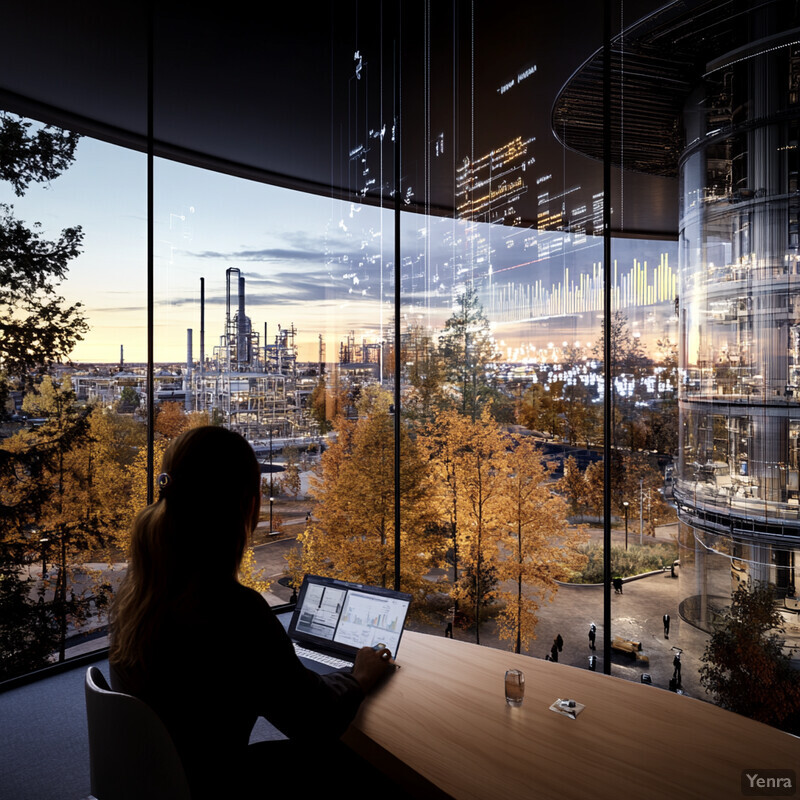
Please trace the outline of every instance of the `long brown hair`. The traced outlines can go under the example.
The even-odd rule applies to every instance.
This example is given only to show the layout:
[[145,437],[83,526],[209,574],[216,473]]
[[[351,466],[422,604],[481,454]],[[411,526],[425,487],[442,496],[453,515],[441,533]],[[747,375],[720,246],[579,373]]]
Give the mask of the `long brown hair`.
[[111,662],[122,669],[146,666],[150,647],[158,637],[167,633],[169,618],[179,606],[189,605],[222,581],[235,579],[249,535],[257,522],[260,493],[260,469],[251,446],[239,435],[221,427],[203,426],[186,431],[171,442],[164,455],[159,478],[159,499],[139,513],[133,525],[126,575],[116,595],[111,611]]

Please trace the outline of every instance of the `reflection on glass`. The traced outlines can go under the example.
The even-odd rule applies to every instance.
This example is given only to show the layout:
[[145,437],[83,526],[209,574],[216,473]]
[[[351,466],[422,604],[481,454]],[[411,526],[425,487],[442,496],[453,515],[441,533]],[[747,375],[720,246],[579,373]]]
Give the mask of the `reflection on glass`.
[[690,583],[686,606],[693,622],[709,632],[739,586],[773,585],[791,632],[797,633],[793,610],[796,581],[796,541],[800,519],[797,446],[799,424],[797,371],[800,318],[797,301],[797,195],[798,149],[797,96],[787,81],[766,95],[761,88],[765,80],[793,67],[795,56],[784,47],[724,64],[695,93],[698,100],[686,114],[689,138],[704,137],[704,143],[692,147],[684,165],[681,238],[685,263],[681,310],[682,363],[681,456],[675,494],[682,508],[681,557]]

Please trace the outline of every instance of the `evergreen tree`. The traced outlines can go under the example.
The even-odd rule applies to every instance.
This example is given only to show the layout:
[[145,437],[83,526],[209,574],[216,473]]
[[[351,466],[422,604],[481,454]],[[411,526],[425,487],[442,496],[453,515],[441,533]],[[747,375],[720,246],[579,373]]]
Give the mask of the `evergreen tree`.
[[445,388],[447,373],[442,353],[428,333],[418,328],[414,328],[409,331],[404,344],[402,362],[405,366],[407,387],[403,401],[403,411],[406,416],[420,422],[429,422],[436,411],[452,405],[452,399],[446,395]]
[[[58,284],[66,277],[69,262],[79,254],[83,236],[80,227],[66,228],[54,241],[43,238],[39,224],[29,225],[15,217],[12,205],[0,204],[0,372],[4,378],[13,378],[25,388],[30,385],[30,375],[35,371],[42,371],[55,360],[66,358],[88,328],[80,304],[68,305],[57,294]],[[18,197],[23,195],[31,183],[49,183],[72,163],[78,136],[49,126],[34,128],[33,124],[7,112],[0,111],[0,179],[9,181]]]
[[460,395],[461,412],[475,419],[480,415],[480,409],[492,400],[496,392],[490,383],[499,354],[490,330],[489,323],[480,304],[476,289],[470,285],[457,299],[453,315],[447,320],[439,341],[439,348],[450,380]]
[[789,656],[783,652],[784,643],[781,615],[777,612],[773,587],[757,585],[752,589],[740,584],[733,596],[730,609],[711,637],[702,658],[703,664],[700,670],[700,682],[720,706],[768,724],[779,724],[800,711],[800,672],[792,668]]

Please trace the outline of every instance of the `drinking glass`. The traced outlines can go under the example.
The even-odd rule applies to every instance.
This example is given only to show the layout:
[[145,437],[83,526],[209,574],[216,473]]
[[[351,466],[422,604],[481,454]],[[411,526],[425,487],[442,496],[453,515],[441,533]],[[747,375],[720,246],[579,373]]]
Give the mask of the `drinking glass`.
[[524,697],[525,681],[524,675],[522,671],[515,669],[506,670],[505,677],[505,696],[507,704],[513,707],[517,707],[521,706]]

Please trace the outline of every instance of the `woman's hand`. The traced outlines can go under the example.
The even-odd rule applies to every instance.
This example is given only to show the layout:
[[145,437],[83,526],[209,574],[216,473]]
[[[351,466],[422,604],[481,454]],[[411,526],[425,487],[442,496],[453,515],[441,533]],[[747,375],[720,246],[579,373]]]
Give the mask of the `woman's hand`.
[[385,646],[378,649],[371,647],[363,647],[357,652],[353,670],[353,675],[359,683],[364,693],[368,693],[392,666],[391,653]]

